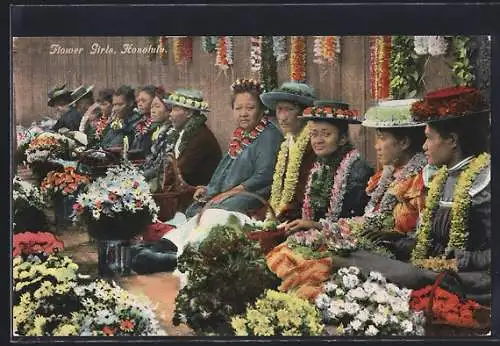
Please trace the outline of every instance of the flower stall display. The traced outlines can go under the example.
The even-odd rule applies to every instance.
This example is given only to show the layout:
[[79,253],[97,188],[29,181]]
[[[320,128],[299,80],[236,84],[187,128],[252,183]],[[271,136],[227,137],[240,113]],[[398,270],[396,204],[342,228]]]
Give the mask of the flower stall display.
[[320,310],[327,328],[333,335],[358,336],[417,336],[424,335],[425,318],[423,313],[410,310],[409,304],[412,291],[387,282],[380,273],[372,272],[366,277],[362,275],[358,267],[340,268],[330,280],[324,283],[323,287],[324,293],[318,295],[315,301],[316,305]]
[[12,197],[13,209],[14,232],[29,230],[34,231],[32,230],[48,229],[48,224],[47,219],[43,211],[45,204],[39,189],[31,183],[22,180],[16,175],[13,180],[13,193]]
[[248,307],[244,314],[240,316],[232,317],[231,324],[237,336],[318,336],[322,335],[324,326],[319,312],[314,305],[292,294],[283,293],[272,290],[267,290],[262,298],[258,299],[253,306]]
[[16,128],[16,142],[17,146],[16,155],[16,164],[20,164],[26,161],[26,151],[29,146],[30,142],[39,134],[43,132],[41,128],[37,126],[33,126],[29,128],[26,128],[22,126],[18,125]]
[[129,239],[143,232],[147,225],[157,221],[158,208],[153,199],[149,187],[144,178],[130,163],[125,163],[120,166],[110,168],[104,177],[100,177],[91,183],[86,190],[78,195],[76,202],[73,206],[74,212],[74,220],[86,223],[90,234],[97,239],[120,240]]
[[53,233],[45,232],[24,232],[13,235],[13,256],[28,255],[36,254],[41,253],[51,254],[56,253],[64,248],[64,243],[56,238]]
[[176,305],[173,321],[174,325],[185,323],[197,333],[201,335],[213,333],[220,335],[232,335],[231,320],[232,315],[244,313],[247,303],[252,303],[267,289],[275,289],[280,281],[273,273],[269,271],[258,244],[247,238],[248,229],[242,226],[235,216],[231,216],[226,224],[213,227],[207,237],[198,245],[187,245],[178,260],[178,268],[180,272],[187,273],[187,284],[180,291],[176,299]]

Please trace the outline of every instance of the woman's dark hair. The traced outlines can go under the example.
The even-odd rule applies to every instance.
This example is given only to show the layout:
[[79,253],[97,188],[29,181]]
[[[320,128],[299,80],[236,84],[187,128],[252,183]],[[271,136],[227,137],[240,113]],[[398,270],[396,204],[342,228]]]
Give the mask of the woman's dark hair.
[[383,132],[390,133],[396,140],[400,141],[404,139],[405,137],[409,139],[410,145],[408,151],[413,154],[422,151],[422,148],[425,141],[425,136],[424,127],[409,127],[407,128],[377,128],[375,132],[379,133]]
[[441,137],[445,139],[451,137],[451,134],[455,133],[458,137],[458,144],[464,156],[474,156],[484,152],[489,152],[490,125],[489,118],[489,113],[485,113],[480,115],[468,116],[461,117],[444,121],[440,121],[429,123],[428,126],[438,132]]
[[54,104],[62,104],[66,105],[72,102],[73,100],[70,94],[69,93],[67,94],[63,94],[54,98]]
[[114,90],[109,88],[107,89],[103,89],[99,91],[96,102],[107,102],[112,103],[112,98],[114,91]]
[[134,88],[133,90],[130,86],[124,85],[123,85],[118,88],[118,89],[114,91],[113,96],[123,96],[128,104],[129,103],[135,104],[135,97]]
[[345,136],[349,141],[349,125],[347,121],[345,121],[334,119],[329,120],[325,119],[318,119],[313,122],[326,123],[333,125],[337,128],[339,133],[339,137]]
[[157,95],[159,90],[158,89],[156,86],[151,85],[147,85],[147,86],[138,87],[136,90],[136,93],[139,94],[140,92],[144,92],[146,93],[153,98]]
[[231,108],[234,108],[234,103],[237,95],[243,93],[249,93],[257,102],[259,110],[265,110],[265,107],[260,98],[260,94],[262,93],[262,88],[261,84],[257,81],[250,79],[239,79],[234,83],[232,84],[231,88],[233,92],[231,96]]

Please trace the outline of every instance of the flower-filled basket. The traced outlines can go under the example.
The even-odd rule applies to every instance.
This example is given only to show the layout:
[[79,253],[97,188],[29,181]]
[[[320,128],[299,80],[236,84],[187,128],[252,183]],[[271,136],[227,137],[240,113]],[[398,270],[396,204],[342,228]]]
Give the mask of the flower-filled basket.
[[104,177],[99,178],[90,184],[85,192],[80,193],[73,207],[75,220],[85,222],[90,236],[100,240],[128,240],[144,232],[149,224],[157,221],[158,208],[153,199],[148,185],[141,174],[127,162],[119,166],[110,168]]
[[26,150],[26,160],[33,173],[37,177],[40,182],[51,171],[59,171],[63,169],[62,165],[51,160],[54,160],[60,158],[70,158],[70,139],[57,133],[44,132],[32,139]]
[[463,286],[463,282],[455,271],[451,270],[445,270],[438,275],[433,285],[429,285],[421,289],[411,292],[410,309],[416,311],[424,311],[426,318],[426,336],[476,336],[486,334],[491,328],[491,308],[480,304],[472,300],[466,299],[464,294],[460,296],[441,287],[446,277],[450,277],[457,283],[459,288]]
[[12,195],[13,208],[14,232],[29,230],[33,231],[48,228],[48,222],[43,210],[45,204],[39,189],[34,185],[15,176],[13,180],[13,197]]

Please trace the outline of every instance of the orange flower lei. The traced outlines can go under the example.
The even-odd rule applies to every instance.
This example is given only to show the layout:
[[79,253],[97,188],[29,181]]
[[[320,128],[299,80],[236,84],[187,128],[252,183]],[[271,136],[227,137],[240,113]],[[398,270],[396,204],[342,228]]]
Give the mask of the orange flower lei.
[[216,58],[216,63],[215,65],[226,71],[233,62],[232,55],[232,40],[231,36],[219,36],[217,40],[217,44],[216,49],[217,53]]
[[372,36],[370,39],[370,74],[371,86],[370,86],[372,98],[376,100],[389,98],[390,94],[390,69],[389,67],[392,48],[392,36]]
[[291,67],[291,81],[304,82],[306,79],[306,51],[305,53],[306,45],[306,40],[304,36],[291,36],[291,57],[290,61]]
[[166,60],[168,56],[167,51],[167,45],[168,41],[167,40],[167,36],[160,36],[159,45],[160,48],[164,48],[162,49],[160,49],[159,53],[160,57],[162,60]]
[[174,58],[175,64],[180,64],[182,61],[183,43],[183,39],[179,37],[175,37],[177,38],[174,38]]

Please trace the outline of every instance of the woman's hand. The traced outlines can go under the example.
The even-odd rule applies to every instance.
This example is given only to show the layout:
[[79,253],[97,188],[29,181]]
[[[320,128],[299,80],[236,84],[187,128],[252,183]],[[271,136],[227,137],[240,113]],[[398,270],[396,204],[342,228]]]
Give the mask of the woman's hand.
[[216,196],[212,201],[213,203],[217,203],[221,202],[227,198],[237,193],[238,192],[244,191],[245,189],[243,185],[239,185],[231,189]]
[[195,201],[202,202],[206,202],[203,200],[206,195],[207,191],[207,188],[203,186],[201,186],[197,188],[193,196],[193,198]]
[[312,220],[298,219],[285,224],[285,230],[288,235],[289,235],[301,230],[314,228],[321,229],[321,224]]

